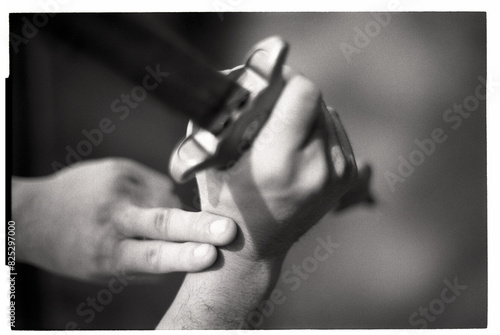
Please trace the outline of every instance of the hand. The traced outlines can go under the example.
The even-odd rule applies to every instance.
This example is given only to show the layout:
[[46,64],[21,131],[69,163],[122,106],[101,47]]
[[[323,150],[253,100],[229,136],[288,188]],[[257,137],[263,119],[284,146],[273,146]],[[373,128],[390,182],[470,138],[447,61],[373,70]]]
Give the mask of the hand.
[[236,226],[232,220],[204,212],[194,213],[177,209],[181,204],[172,191],[172,182],[164,176],[140,164],[124,159],[106,159],[78,163],[47,177],[27,179],[13,178],[13,213],[16,224],[16,238],[18,259],[57,273],[79,279],[92,280],[104,280],[117,273],[138,273],[151,274],[178,271],[200,271],[213,264],[217,256],[215,247],[231,243],[236,233]]
[[345,132],[336,113],[326,108],[315,85],[305,78],[285,68],[283,72],[285,86],[269,118],[250,149],[238,161],[235,166],[225,170],[210,169],[197,174],[202,210],[231,218],[240,226],[236,241],[227,247],[220,248],[220,256],[210,271],[188,274],[174,301],[160,322],[157,328],[180,329],[222,329],[247,328],[250,313],[267,299],[278,278],[283,259],[293,242],[319,220],[340,198],[351,186],[357,172],[355,160]]
[[351,186],[357,172],[355,160],[348,140],[337,113],[326,108],[319,90],[311,81],[287,68],[283,68],[285,86],[269,118],[249,151],[244,154],[234,166],[226,170],[211,169],[197,174],[202,210],[231,218],[237,223],[241,231],[235,244],[230,249],[247,259],[264,259],[284,255],[292,244],[296,240],[325,214]]

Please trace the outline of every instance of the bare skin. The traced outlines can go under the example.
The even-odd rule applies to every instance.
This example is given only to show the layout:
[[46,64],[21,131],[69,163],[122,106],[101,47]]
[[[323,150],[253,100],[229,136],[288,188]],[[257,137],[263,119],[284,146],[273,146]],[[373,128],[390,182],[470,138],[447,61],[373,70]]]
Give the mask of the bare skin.
[[283,73],[286,83],[269,119],[249,151],[243,155],[235,166],[226,171],[208,170],[197,175],[199,185],[202,210],[233,219],[238,224],[238,232],[235,242],[228,246],[220,248],[219,256],[215,264],[206,271],[188,274],[174,302],[158,325],[162,329],[231,329],[248,327],[247,316],[262,301],[268,297],[277,280],[284,257],[294,242],[324,215],[352,185],[357,170],[352,151],[337,114],[325,107],[319,90],[311,81],[284,68]]
[[138,163],[124,159],[105,159],[79,163],[64,169],[53,175],[39,178],[12,178],[12,188],[13,218],[16,223],[16,254],[18,261],[29,263],[55,273],[77,279],[91,281],[104,281],[117,274],[129,273],[142,274],[154,274],[178,271],[200,271],[213,264],[217,256],[215,247],[229,244],[236,236],[236,226],[232,220],[214,214],[202,212],[196,213],[180,210],[180,201],[173,193],[172,182],[166,177]]

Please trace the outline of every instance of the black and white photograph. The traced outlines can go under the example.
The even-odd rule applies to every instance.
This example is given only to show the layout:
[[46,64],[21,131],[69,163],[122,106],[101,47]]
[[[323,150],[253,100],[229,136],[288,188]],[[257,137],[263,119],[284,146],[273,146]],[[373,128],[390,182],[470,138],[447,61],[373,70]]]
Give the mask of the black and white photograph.
[[497,322],[492,311],[496,281],[488,280],[496,256],[489,252],[490,244],[497,244],[488,210],[498,205],[490,197],[495,173],[488,164],[496,144],[489,141],[491,101],[499,102],[500,76],[490,68],[495,34],[488,25],[498,18],[485,9],[458,10],[453,7],[430,11],[409,0],[381,2],[356,12],[332,6],[324,10],[257,10],[242,0],[214,0],[198,10],[146,9],[83,10],[66,0],[37,1],[31,10],[10,10],[3,15],[8,24],[4,45],[5,101],[5,277],[3,289],[7,330],[235,330],[242,332],[257,330],[396,330],[409,335],[413,330],[460,329],[489,330]]

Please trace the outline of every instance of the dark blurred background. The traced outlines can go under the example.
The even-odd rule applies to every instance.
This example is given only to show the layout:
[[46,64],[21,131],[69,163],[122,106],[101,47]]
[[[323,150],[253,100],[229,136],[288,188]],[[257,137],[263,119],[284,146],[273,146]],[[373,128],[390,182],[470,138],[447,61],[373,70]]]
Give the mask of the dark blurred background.
[[[280,35],[291,44],[288,63],[318,84],[327,103],[338,108],[358,160],[371,162],[374,171],[372,189],[377,206],[360,206],[339,214],[330,213],[293,247],[283,267],[286,272],[312,254],[318,237],[330,236],[339,246],[294,292],[285,281],[277,284],[287,298],[263,323],[264,328],[414,328],[409,322],[410,315],[440,296],[445,280],[453,282],[455,277],[467,288],[427,325],[431,328],[485,327],[487,305],[486,205],[486,105],[485,101],[454,131],[443,119],[445,111],[474,93],[480,76],[486,77],[486,13],[392,13],[389,22],[347,59],[341,48],[343,42],[355,47],[356,28],[364,31],[374,17],[369,13],[171,13],[167,14],[134,14],[142,20],[160,19],[166,29],[176,33],[197,49],[218,69],[230,68],[240,64],[249,48],[259,40],[271,35]],[[11,51],[10,73],[12,92],[12,170],[14,175],[39,176],[53,173],[52,161],[64,163],[68,145],[73,148],[83,139],[82,130],[96,128],[103,117],[111,118],[117,127],[85,159],[115,156],[130,157],[166,174],[170,152],[184,133],[187,117],[172,113],[151,94],[122,122],[110,109],[111,102],[137,85],[83,50],[76,49],[50,34],[50,30],[57,26],[57,14],[26,44],[21,44],[17,53]],[[62,278],[28,266],[19,266],[17,280],[17,329],[62,329],[71,320],[84,329],[153,329],[172,301],[183,278],[182,274],[165,275],[150,283],[131,283],[90,323],[76,313],[76,307],[88,297],[95,297],[102,286]],[[448,137],[403,183],[396,183],[393,191],[383,173],[397,173],[400,155],[406,159],[416,147],[414,140],[428,138],[436,127],[443,128]],[[177,187],[186,209],[196,207],[195,183]],[[34,14],[23,13],[10,16],[10,31],[20,35],[24,17],[31,19]],[[142,51],[129,45],[131,55]],[[113,38],[102,31],[103,38]]]

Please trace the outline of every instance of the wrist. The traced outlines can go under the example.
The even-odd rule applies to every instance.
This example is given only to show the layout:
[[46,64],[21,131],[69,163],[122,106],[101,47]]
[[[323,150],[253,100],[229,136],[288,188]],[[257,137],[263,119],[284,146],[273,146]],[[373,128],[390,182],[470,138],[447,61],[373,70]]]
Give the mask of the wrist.
[[[221,309],[228,315],[229,319],[233,319],[237,323],[233,324],[232,328],[247,328],[246,323],[249,314],[257,308],[264,301],[268,299],[278,280],[283,262],[285,256],[269,257],[257,257],[253,254],[250,255],[242,251],[231,251],[221,247],[218,251],[218,257],[214,265],[207,270],[209,277],[213,276],[213,283],[218,283],[210,288],[215,292],[219,292],[217,295],[218,306],[225,306]],[[208,305],[212,305],[214,297],[212,297]]]
[[243,262],[248,262],[251,264],[265,264],[272,267],[280,267],[289,250],[293,243],[277,238],[271,238],[270,233],[251,232],[245,227],[239,225],[237,236],[230,245],[218,249],[225,255],[227,250],[227,256]]
[[282,260],[278,258],[256,260],[234,251],[227,250],[227,248],[219,248],[217,261],[205,271],[193,273],[188,273],[182,286],[175,300],[158,326],[159,329],[180,329],[184,328],[201,329],[237,329],[246,328],[246,320],[248,315],[269,296],[279,276]]
[[249,253],[244,250],[234,251],[229,249],[231,247],[225,247],[223,248],[219,248],[217,260],[208,270],[218,271],[221,276],[231,275],[230,276],[232,280],[236,280],[247,281],[250,274],[255,279],[259,279],[261,284],[271,283],[273,278],[279,275],[280,270],[285,256],[261,257],[253,253]]

